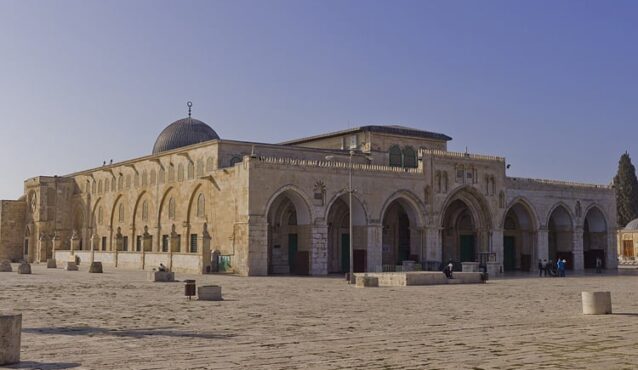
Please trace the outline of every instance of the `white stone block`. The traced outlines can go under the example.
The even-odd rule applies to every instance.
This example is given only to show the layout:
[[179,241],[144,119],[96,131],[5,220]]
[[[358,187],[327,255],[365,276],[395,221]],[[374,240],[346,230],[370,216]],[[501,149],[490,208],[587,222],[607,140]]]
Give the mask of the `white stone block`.
[[378,287],[379,285],[379,280],[377,277],[367,276],[355,275],[356,279],[356,287],[359,288],[374,287]]
[[21,332],[22,328],[22,314],[0,314],[0,366],[18,363],[20,362]]
[[477,262],[461,262],[462,268],[462,272],[479,272],[479,263]]
[[76,263],[71,261],[67,261],[66,263],[65,270],[68,271],[78,271],[78,267]]
[[209,285],[205,286],[201,286],[197,288],[198,295],[198,299],[201,300],[214,301],[218,301],[222,300],[222,290],[221,286],[215,285]]
[[174,282],[175,280],[174,276],[174,272],[162,271],[149,271],[147,274],[147,281],[156,282]]
[[611,314],[612,312],[611,293],[607,291],[601,292],[582,292],[582,296],[583,314],[588,315],[592,315]]

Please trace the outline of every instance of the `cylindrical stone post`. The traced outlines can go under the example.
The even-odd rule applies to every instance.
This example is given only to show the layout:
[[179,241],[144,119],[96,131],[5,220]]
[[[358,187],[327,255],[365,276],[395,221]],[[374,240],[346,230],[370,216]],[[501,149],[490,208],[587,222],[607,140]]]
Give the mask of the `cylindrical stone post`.
[[18,363],[20,362],[21,332],[22,328],[22,314],[0,314],[0,366]]
[[611,314],[612,312],[611,293],[606,291],[607,292],[582,292],[582,296],[583,314],[588,315],[592,315]]

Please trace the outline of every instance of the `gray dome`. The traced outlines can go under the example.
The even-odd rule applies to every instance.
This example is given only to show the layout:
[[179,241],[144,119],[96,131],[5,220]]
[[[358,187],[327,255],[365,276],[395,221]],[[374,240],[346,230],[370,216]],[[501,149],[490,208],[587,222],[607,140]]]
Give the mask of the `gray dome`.
[[174,122],[168,126],[161,132],[156,141],[153,148],[153,154],[155,154],[190,145],[211,140],[219,139],[218,135],[210,126],[203,122],[189,117]]
[[634,219],[625,226],[625,230],[638,230],[638,219]]

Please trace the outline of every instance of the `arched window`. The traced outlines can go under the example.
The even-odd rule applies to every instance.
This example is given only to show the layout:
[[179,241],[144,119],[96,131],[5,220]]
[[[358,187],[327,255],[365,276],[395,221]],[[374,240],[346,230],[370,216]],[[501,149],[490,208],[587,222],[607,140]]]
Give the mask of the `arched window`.
[[122,174],[120,174],[118,178],[118,191],[122,191],[124,187],[124,178]]
[[156,180],[157,174],[156,176],[156,172],[153,168],[153,170],[151,170],[150,179],[150,183],[151,185],[155,185],[156,184]]
[[130,189],[131,187],[131,177],[132,176],[128,175],[126,177],[126,189]]
[[400,147],[396,145],[393,145],[389,150],[389,166],[396,167],[401,167],[402,165],[402,153]]
[[416,168],[417,166],[417,159],[416,152],[412,147],[408,146],[406,146],[403,151],[403,166],[407,168]]
[[205,198],[203,193],[200,193],[197,200],[197,217],[203,218],[205,214]]
[[175,181],[175,169],[173,164],[170,164],[168,172],[168,182],[170,183],[174,181]]
[[111,180],[111,191],[115,192],[116,190],[116,180],[114,176]]
[[187,176],[189,180],[192,180],[194,177],[194,167],[193,163],[189,163],[187,169]]
[[211,157],[208,157],[206,164],[206,170],[207,172],[211,172],[213,171],[215,166],[214,161],[215,160]]
[[98,194],[101,194],[103,191],[103,181],[101,180],[99,180],[98,185]]
[[233,156],[230,161],[230,165],[231,167],[238,163],[242,162],[242,158],[238,156]]
[[125,216],[125,211],[124,206],[125,205],[121,204],[119,206],[119,222],[122,223],[124,222]]
[[148,175],[146,170],[144,170],[142,174],[142,186],[145,187],[148,185]]
[[105,192],[109,192],[110,189],[109,188],[110,181],[107,178],[104,182],[104,190]]
[[169,203],[169,211],[168,209],[169,215],[169,219],[174,220],[175,218],[175,211],[176,207],[174,198],[170,198]]
[[134,187],[137,188],[140,186],[140,177],[139,173],[136,173],[134,177]]
[[204,163],[202,159],[198,159],[197,162],[197,172],[196,172],[198,177],[200,177],[204,175]]
[[98,220],[97,220],[99,225],[102,225],[103,223],[103,208],[100,206],[98,210]]
[[145,200],[143,203],[142,208],[142,220],[144,221],[148,221],[148,201]]
[[160,185],[165,183],[165,170],[162,168],[159,170],[158,181]]
[[184,180],[184,168],[183,164],[180,163],[178,166],[178,181],[181,182]]
[[93,180],[92,187],[92,193],[95,194],[96,192],[96,187],[97,183],[94,181]]

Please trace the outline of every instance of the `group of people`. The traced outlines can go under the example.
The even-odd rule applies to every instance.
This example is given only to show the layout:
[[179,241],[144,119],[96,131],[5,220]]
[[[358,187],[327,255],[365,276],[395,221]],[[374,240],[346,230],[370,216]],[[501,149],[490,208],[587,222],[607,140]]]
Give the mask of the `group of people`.
[[568,262],[564,259],[559,258],[555,264],[552,260],[547,261],[546,259],[541,260],[539,259],[538,265],[539,273],[539,277],[544,276],[552,276],[565,277],[566,263]]

